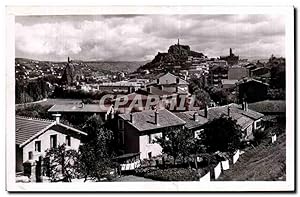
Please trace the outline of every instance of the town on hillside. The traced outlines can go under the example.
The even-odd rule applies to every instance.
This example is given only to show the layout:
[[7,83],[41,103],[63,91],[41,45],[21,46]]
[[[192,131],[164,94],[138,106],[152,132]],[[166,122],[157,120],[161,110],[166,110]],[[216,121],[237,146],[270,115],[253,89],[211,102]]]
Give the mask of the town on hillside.
[[128,181],[198,181],[202,182],[213,181],[282,181],[286,179],[285,147],[286,97],[285,71],[286,65],[285,58],[272,55],[267,59],[258,59],[254,60],[242,59],[234,48],[228,48],[228,54],[222,54],[218,57],[209,57],[201,52],[194,51],[178,39],[167,51],[158,52],[154,59],[146,62],[114,62],[73,60],[74,57],[66,57],[66,62],[56,62],[19,58],[15,58],[15,71],[16,83],[15,100],[16,115],[15,119],[16,129],[16,182],[71,182]]

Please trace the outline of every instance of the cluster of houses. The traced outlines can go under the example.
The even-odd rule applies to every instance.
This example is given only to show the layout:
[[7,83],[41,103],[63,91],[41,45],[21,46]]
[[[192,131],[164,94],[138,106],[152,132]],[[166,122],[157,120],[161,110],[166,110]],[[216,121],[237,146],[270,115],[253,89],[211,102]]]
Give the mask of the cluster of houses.
[[[39,160],[45,154],[45,150],[59,145],[65,143],[68,148],[78,150],[81,141],[87,134],[79,130],[63,124],[60,120],[62,115],[72,114],[78,116],[90,116],[95,114],[100,116],[104,121],[117,120],[114,131],[118,133],[120,151],[125,159],[127,155],[133,155],[141,159],[149,159],[162,154],[162,147],[153,141],[157,136],[162,136],[164,130],[172,128],[184,128],[196,137],[205,129],[205,125],[212,120],[223,116],[227,116],[237,121],[243,132],[243,140],[249,140],[253,139],[253,132],[262,127],[262,120],[266,112],[257,110],[254,104],[252,109],[248,108],[248,103],[244,101],[240,104],[232,103],[227,105],[211,107],[207,105],[204,109],[184,108],[183,110],[171,109],[170,105],[176,106],[184,100],[185,104],[191,96],[188,89],[188,82],[177,76],[170,73],[166,73],[159,76],[138,89],[119,97],[117,97],[104,104],[80,104],[54,105],[47,112],[52,114],[55,120],[45,120],[16,116],[16,171],[20,172],[24,171],[24,164],[32,163]],[[257,94],[257,91],[265,91],[263,88],[268,86],[258,80],[240,80],[238,84],[242,95],[249,94],[247,98],[254,102],[264,100],[264,98],[255,98],[265,94]],[[158,96],[159,102],[149,106],[148,107],[146,101],[150,96]],[[130,107],[133,101],[142,104],[137,107]],[[120,103],[120,99],[128,101],[116,107],[116,103]]]

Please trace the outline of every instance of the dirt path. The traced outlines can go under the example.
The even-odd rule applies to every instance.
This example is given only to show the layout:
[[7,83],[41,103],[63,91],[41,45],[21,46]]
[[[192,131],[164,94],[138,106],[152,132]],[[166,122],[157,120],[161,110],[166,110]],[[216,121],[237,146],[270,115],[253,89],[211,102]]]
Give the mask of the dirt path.
[[123,176],[117,179],[116,181],[119,182],[152,182],[156,180],[149,179],[142,177],[140,177],[132,175],[127,175],[129,176]]

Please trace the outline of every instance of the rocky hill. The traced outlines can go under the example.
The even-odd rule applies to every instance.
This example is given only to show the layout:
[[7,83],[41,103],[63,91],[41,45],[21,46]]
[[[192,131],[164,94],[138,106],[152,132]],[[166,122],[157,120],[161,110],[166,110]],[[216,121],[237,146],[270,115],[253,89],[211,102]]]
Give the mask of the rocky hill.
[[190,46],[186,45],[175,44],[170,46],[167,53],[163,53],[159,52],[158,53],[152,61],[142,66],[138,69],[138,71],[147,70],[153,71],[154,70],[162,70],[166,69],[166,65],[168,67],[173,67],[177,65],[185,66],[185,63],[188,58],[188,56],[199,57],[199,58],[204,57],[204,54],[199,52],[193,51],[190,48]]

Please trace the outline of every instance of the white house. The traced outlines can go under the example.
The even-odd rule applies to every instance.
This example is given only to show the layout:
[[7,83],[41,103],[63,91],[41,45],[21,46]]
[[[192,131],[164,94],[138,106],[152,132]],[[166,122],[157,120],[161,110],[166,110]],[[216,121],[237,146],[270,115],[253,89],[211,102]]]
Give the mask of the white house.
[[68,148],[78,150],[81,142],[82,137],[87,135],[86,133],[61,123],[59,122],[60,114],[55,114],[57,120],[53,121],[53,120],[38,119],[27,117],[16,116],[16,172],[23,172],[23,163],[27,161],[33,161],[38,160],[40,156],[44,156],[46,150],[51,148],[56,147],[65,143]]

